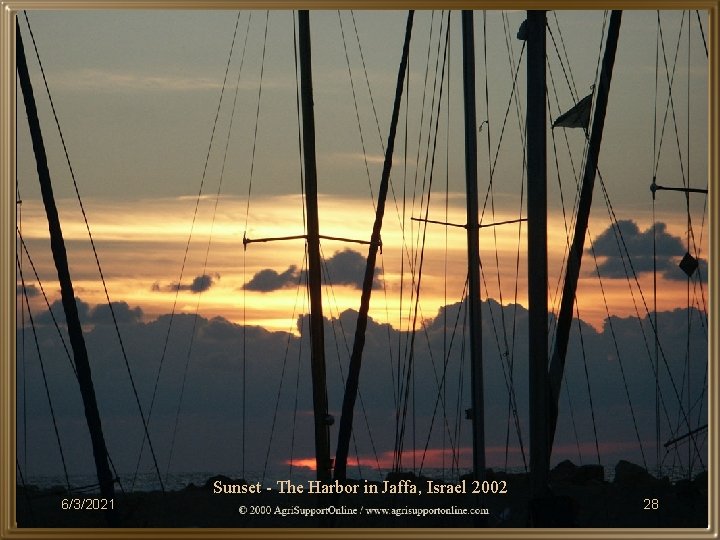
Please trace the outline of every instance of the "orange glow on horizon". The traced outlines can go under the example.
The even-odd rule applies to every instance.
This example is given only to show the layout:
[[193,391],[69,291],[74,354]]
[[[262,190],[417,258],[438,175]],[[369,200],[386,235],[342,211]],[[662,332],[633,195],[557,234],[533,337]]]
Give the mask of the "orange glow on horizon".
[[[400,462],[405,469],[412,468],[413,463],[424,469],[436,469],[456,467],[467,469],[472,468],[472,446],[458,448],[454,454],[452,448],[429,448],[424,453],[422,449],[411,450],[403,450]],[[393,451],[385,451],[378,454],[377,459],[372,455],[348,456],[348,467],[364,467],[375,469],[389,470],[395,467],[395,456]],[[598,443],[598,448],[603,456],[614,456],[637,449],[637,441],[607,441]],[[506,449],[504,445],[486,446],[485,451],[488,467],[503,468]],[[553,461],[558,462],[564,459],[577,459],[578,443],[567,444],[559,444],[553,447]],[[304,457],[283,461],[284,464],[316,471],[316,461],[314,457]],[[510,459],[509,465],[514,467],[522,465],[522,457],[520,449],[516,447],[511,447],[506,450]],[[594,441],[579,442],[579,448],[582,455],[594,455],[597,450]],[[653,445],[654,441],[644,441],[644,444]]]
[[[250,245],[243,251],[244,206],[238,197],[222,197],[213,226],[207,214],[214,204],[214,196],[202,201],[181,281],[184,287],[202,273],[212,276],[213,286],[200,294],[172,288],[179,280],[194,201],[187,198],[108,203],[91,200],[88,212],[111,299],[142,308],[145,322],[171,311],[176,302],[176,312],[224,317],[232,322],[297,333],[297,317],[308,311],[305,290],[295,282],[272,292],[245,291],[242,286],[264,268],[282,273],[294,266],[298,272],[304,262],[304,242],[297,240]],[[439,225],[427,226],[418,321],[434,318],[443,305],[456,303],[461,299],[466,273],[464,230],[447,229]],[[406,330],[414,304],[410,266],[410,239],[403,240],[396,213],[389,210],[384,221],[382,255],[378,257],[378,267],[384,269],[384,288],[373,290],[370,315],[375,321]],[[525,225],[520,230],[520,249],[518,262],[518,225],[507,225],[481,234],[481,252],[484,276],[482,298],[527,306],[526,286]],[[63,200],[57,202],[63,217],[63,225],[77,297],[92,305],[106,302],[82,219],[72,219],[75,201]],[[251,206],[248,237],[280,236],[302,232],[301,201],[297,195],[259,198]],[[321,222],[328,235],[362,239],[370,232],[372,213],[370,200],[321,196]],[[56,276],[47,245],[47,226],[41,204],[31,201],[24,205],[23,232],[51,302],[59,298]],[[590,256],[586,254],[578,288],[578,303],[582,319],[600,329],[607,314]],[[641,318],[647,315],[634,282],[630,284],[636,296],[634,303],[626,279],[602,279],[610,313],[622,317],[635,316],[637,304]],[[331,319],[348,309],[359,310],[360,290],[347,284],[324,288],[324,316]],[[564,228],[549,228],[549,308],[558,305],[557,284],[566,238]],[[686,305],[685,282],[658,278],[658,310],[672,309]],[[365,258],[368,247],[327,240],[322,243],[324,259],[348,247]],[[452,196],[447,219],[463,222],[464,210],[462,197]],[[666,224],[670,233],[682,237],[685,225],[683,216],[676,216]],[[652,274],[640,274],[639,279],[648,302],[652,296]],[[651,225],[649,217],[638,213],[634,218],[642,231]],[[591,221],[591,231],[602,232],[607,225]],[[418,222],[407,223],[406,232],[420,230]],[[513,215],[496,212],[496,220],[513,219]],[[399,304],[401,283],[404,289],[402,313]],[[516,298],[515,271],[519,267]],[[496,267],[495,246],[500,267]],[[26,274],[27,284],[35,282]],[[405,259],[401,275],[401,258]]]

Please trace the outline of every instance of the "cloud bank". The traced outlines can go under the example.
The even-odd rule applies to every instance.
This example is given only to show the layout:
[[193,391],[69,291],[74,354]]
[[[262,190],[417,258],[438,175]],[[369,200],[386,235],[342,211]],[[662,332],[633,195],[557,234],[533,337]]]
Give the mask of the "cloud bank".
[[[113,303],[139,396],[146,414],[158,384],[149,426],[162,471],[167,467],[171,451],[170,471],[233,472],[245,458],[249,470],[261,474],[267,458],[268,475],[288,476],[288,459],[313,456],[312,384],[310,374],[308,315],[298,317],[302,337],[234,324],[223,318],[174,314],[166,352],[163,348],[170,321],[169,314],[144,322],[141,310],[122,302]],[[396,434],[396,420],[404,407],[404,383],[413,380],[406,422],[414,424],[418,463],[427,445],[430,457],[444,448],[470,448],[470,426],[463,413],[470,405],[467,331],[462,328],[466,310],[464,303],[446,305],[435,316],[424,321],[413,342],[409,333],[369,320],[360,379],[360,396],[355,414],[355,439],[361,462],[374,461],[374,447],[381,457],[392,451]],[[553,462],[568,458],[578,462],[577,446],[582,449],[585,462],[596,462],[594,433],[597,429],[602,463],[611,466],[622,458],[641,463],[655,452],[655,390],[650,320],[612,317],[599,332],[582,322],[572,326]],[[483,359],[487,447],[502,449],[509,434],[510,466],[521,466],[528,453],[528,382],[527,312],[521,305],[502,306],[492,300],[482,303]],[[127,373],[106,306],[94,306],[78,301],[82,321],[89,324],[85,334],[105,435],[116,467],[122,472],[134,471],[144,434]],[[679,408],[673,386],[687,388],[685,360],[674,353],[687,348],[687,318],[691,317],[690,361],[690,394],[699,397],[689,414],[702,423],[707,422],[707,339],[702,329],[707,317],[696,310],[677,309],[659,314],[662,443],[678,431]],[[46,362],[47,378],[71,475],[92,472],[92,453],[77,383],[67,361],[58,354],[62,346],[47,312],[36,317],[38,340]],[[25,411],[18,409],[18,441],[22,441],[27,428],[28,460],[34,473],[58,474],[62,471],[35,348],[26,347],[17,357],[25,378]],[[325,319],[328,402],[335,421],[330,439],[335,446],[349,355],[355,329],[356,312],[348,309],[336,319]],[[503,467],[504,451],[489,452],[488,466]],[[507,390],[512,386],[520,431],[518,436]],[[152,472],[152,463],[145,449],[140,471]],[[412,449],[413,441],[408,428],[403,450]],[[52,306],[60,319],[62,312],[57,302]],[[468,466],[465,454],[461,453],[461,466]],[[244,457],[242,432],[247,433]],[[592,392],[594,422],[588,392]]]
[[[325,261],[323,273],[324,278],[336,285],[343,285],[361,289],[366,265],[366,259],[359,253],[349,249],[337,252]],[[298,270],[293,264],[284,271],[279,273],[272,269],[264,269],[256,273],[243,287],[246,290],[261,292],[269,292],[292,287],[300,283],[306,282],[306,272]],[[376,267],[373,283],[373,288],[380,288],[379,278],[382,271]]]
[[[652,226],[642,232],[633,220],[618,220],[617,229],[611,225],[594,240],[594,252],[599,259],[598,270],[603,278],[619,278],[632,277],[632,269],[638,274],[652,272],[655,265],[659,274],[666,279],[681,281],[687,279],[687,275],[679,268],[678,264],[687,250],[684,240],[668,233],[666,223],[657,222],[654,235]],[[692,276],[694,280],[699,276],[706,283],[708,274],[707,259],[699,258],[699,271]],[[626,250],[632,256],[632,267],[625,256]],[[653,254],[653,235],[655,239],[655,262]],[[592,251],[589,247],[585,252],[592,257]]]

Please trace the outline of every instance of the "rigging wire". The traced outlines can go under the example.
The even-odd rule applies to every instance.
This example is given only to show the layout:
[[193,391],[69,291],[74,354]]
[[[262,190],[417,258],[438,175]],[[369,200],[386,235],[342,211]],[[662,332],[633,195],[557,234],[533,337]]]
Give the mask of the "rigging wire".
[[[641,287],[624,238],[608,196],[607,190],[602,175],[598,169],[598,174],[609,215],[613,224],[612,228],[618,244],[618,248],[622,256],[628,283],[638,319],[641,320],[639,312],[630,282],[630,275],[627,271],[624,257],[627,257],[627,261],[643,303],[652,331],[656,334],[658,330],[650,316],[650,312]],[[671,77],[664,45],[661,22],[658,14],[658,30],[660,42],[663,53],[663,57],[668,85],[668,97],[660,140],[658,146],[662,145],[663,136],[669,108],[672,107],[674,119],[674,103],[672,99],[672,85],[674,78],[681,34],[678,37],[678,43],[675,55],[675,59]],[[669,376],[670,382],[679,406],[679,413],[689,427],[689,419],[682,404],[681,395],[678,391],[674,378],[668,364],[667,359],[661,345],[658,345],[659,352]],[[651,355],[642,323],[640,326],[648,355],[651,359]],[[696,452],[702,461],[695,437],[691,437]],[[655,167],[655,176],[657,174],[660,152],[658,147]],[[678,142],[677,125],[674,121],[676,129],[676,140]],[[684,13],[681,22],[681,31],[684,21]],[[687,181],[683,172],[683,182]]]
[[[341,33],[350,82],[352,91],[356,117],[361,143],[370,196],[374,213],[376,208],[368,162],[366,147],[359,112],[356,93],[344,30],[343,22],[339,9],[337,12]],[[383,138],[380,132],[380,128],[368,76],[361,44],[353,12],[351,12],[357,42],[363,66],[367,87],[377,126],[381,147],[385,150]],[[392,368],[394,361],[390,332],[390,326],[388,323],[387,328],[390,374],[393,381],[393,391],[395,387],[394,380],[394,372]],[[383,279],[383,289],[385,301],[386,313],[386,321],[390,321],[386,281]],[[381,259],[381,267],[384,273],[384,259]]]
[[[496,227],[492,227],[497,283],[499,299],[500,323],[502,328],[503,348],[501,349],[494,318],[492,304],[488,303],[487,305],[493,324],[493,329],[498,347],[499,358],[502,367],[508,393],[515,418],[515,425],[519,441],[521,441],[520,423],[518,418],[514,384],[514,379],[512,375],[508,376],[505,364],[510,365],[510,347],[508,341],[508,334],[503,305],[503,296],[501,280],[497,233]],[[495,162],[491,162],[491,128],[489,94],[488,62],[487,49],[487,22],[486,11],[483,11],[483,51],[485,71],[485,96],[487,131],[486,129],[488,164],[488,173],[489,179],[488,192],[490,196],[490,205],[493,224],[497,222],[495,211],[494,191],[493,187],[494,173],[501,144],[501,139],[498,144]],[[514,92],[514,83],[503,124],[503,132]],[[487,283],[485,283],[488,298],[490,297]]]
[[[559,289],[564,267],[569,253],[571,243],[569,226],[568,226],[558,152],[555,134],[555,130],[551,128],[551,135],[559,193],[566,239],[565,252],[556,288],[552,312],[554,316],[558,307],[557,303],[559,300]],[[568,402],[569,410],[580,461],[582,464],[582,454],[575,419],[574,409],[570,392],[569,385],[565,384],[566,395]],[[557,90],[552,69],[548,69],[556,101],[559,112],[561,112]],[[550,125],[554,124],[551,109],[550,95],[547,95],[547,108],[550,119]],[[575,306],[579,318],[579,310],[576,297],[575,302]],[[568,85],[571,85],[566,72],[565,78]],[[553,320],[557,326],[557,317],[553,316]],[[554,345],[554,334],[551,343],[551,349]],[[582,332],[582,328],[579,324],[579,331]],[[594,411],[591,410],[592,416],[594,419]],[[560,57],[556,45],[556,51]]]
[[[447,351],[443,350],[443,366],[442,377],[438,380],[434,359],[430,345],[430,339],[424,319],[421,324],[427,341],[429,354],[431,360],[437,388],[436,396],[427,436],[423,452],[418,474],[421,474],[427,454],[435,420],[437,414],[438,406],[442,405],[444,425],[443,436],[447,430],[451,449],[454,456],[458,452],[459,440],[453,438],[449,430],[448,418],[442,398],[443,391],[446,387],[447,370],[453,345],[459,324],[460,316],[463,311],[459,306],[454,322]],[[464,288],[461,297],[460,306],[464,305],[467,298],[468,290],[468,279],[466,278]]]
[[[555,312],[560,294],[561,286],[570,249],[569,230],[575,228],[575,221],[580,199],[580,187],[582,170],[585,166],[589,148],[589,136],[586,129],[585,134],[586,143],[583,148],[583,153],[580,163],[580,170],[576,169],[575,162],[567,130],[562,129],[567,151],[576,185],[575,196],[573,204],[573,209],[569,226],[567,225],[565,213],[562,217],[566,223],[567,244],[562,259],[553,297],[553,313]],[[605,10],[603,20],[598,47],[594,82],[591,88],[597,88],[600,75],[600,66],[608,21],[608,11]],[[571,79],[566,78],[566,83],[571,94],[578,95],[574,83],[574,77],[571,62],[567,59],[568,72]],[[550,72],[551,84],[557,108],[561,111],[560,101],[552,69]],[[555,41],[553,40],[554,49],[558,59],[562,62],[560,52]],[[565,212],[563,192],[561,188],[560,193],[563,212]],[[551,130],[554,149],[556,145],[554,130]],[[554,334],[553,327],[558,319],[554,317],[550,329]],[[562,30],[558,24],[558,32],[562,38]],[[553,340],[551,347],[555,345]]]
[[[609,198],[607,197],[607,193],[603,182],[602,181],[602,176],[598,170],[598,174],[601,179],[601,184],[603,187],[604,193],[606,197],[606,204],[610,205]],[[616,235],[620,235],[622,238],[622,232],[618,226],[613,228]],[[611,217],[611,222],[614,217],[614,212],[611,210],[609,210]],[[638,282],[637,284],[642,296],[642,290]],[[638,321],[641,321],[640,317],[638,312]],[[631,294],[633,294],[632,287],[631,289]],[[622,239],[623,245],[624,243],[624,239]],[[650,358],[649,348],[648,354]],[[657,370],[654,370],[656,374],[657,374]],[[660,396],[661,401],[663,396]],[[629,254],[627,254],[628,258],[629,260]],[[597,260],[596,262],[596,269],[597,267]],[[613,223],[617,223],[614,220]],[[609,323],[612,323],[611,319]],[[633,264],[630,262],[631,266]],[[592,243],[592,236],[591,241]],[[629,283],[629,276],[628,281]],[[606,309],[607,311],[607,304]],[[647,305],[646,310],[647,312]],[[608,207],[611,208],[611,206]],[[642,330],[642,324],[641,327]],[[652,320],[651,323],[652,325]],[[646,345],[647,347],[647,342]],[[636,281],[637,282],[637,278]]]
[[[658,347],[659,349],[659,336],[658,332],[654,332],[655,388],[655,420],[656,454],[656,466],[658,476],[661,470],[661,429],[659,409],[659,397],[660,391]],[[653,243],[653,309],[656,329],[658,326],[657,297],[657,230],[656,207],[656,198],[654,193],[652,199]],[[659,60],[659,24],[656,31],[655,64],[655,94],[653,116],[653,139],[652,156],[654,161],[657,150],[657,120]],[[655,174],[653,174],[653,183],[655,180]]]
[[252,185],[255,161],[260,110],[262,94],[266,52],[269,17],[269,10],[266,10],[265,24],[260,73],[255,121],[252,151],[250,167],[249,181],[245,221],[245,231],[247,231],[250,208],[250,203],[252,191]]
[[[417,274],[417,280],[415,284],[415,296],[413,320],[410,329],[411,334],[409,346],[409,356],[404,375],[405,383],[404,387],[405,393],[403,403],[403,408],[399,430],[396,427],[396,469],[400,467],[400,462],[406,427],[406,420],[409,394],[411,387],[412,376],[414,372],[413,368],[415,338],[417,331],[417,319],[419,304],[419,294],[423,267],[427,221],[424,222]],[[439,114],[443,93],[449,36],[446,29],[445,36],[445,47],[444,47],[442,68],[440,72],[439,95],[437,102],[438,112],[435,116],[435,135],[433,139],[432,157],[429,161],[429,151],[426,155],[425,166],[425,175],[423,181],[423,195],[421,199],[421,207],[425,196],[425,184],[428,179],[427,202],[425,206],[425,221],[428,217],[430,197],[434,174],[435,154],[437,147],[437,135],[439,127]],[[441,40],[438,40],[438,59],[436,66],[439,62],[439,52]],[[433,91],[433,109],[435,100],[435,91]],[[428,131],[428,146],[430,142],[430,131]],[[449,12],[446,20],[449,26]],[[413,447],[413,457],[416,455]],[[434,87],[438,87],[437,81]]]
[[[77,380],[77,374],[74,362],[66,343],[58,322],[52,309],[50,304],[41,279],[38,273],[28,247],[21,233],[19,228],[17,228],[18,237],[26,257],[32,269],[49,314],[52,320],[60,341],[62,344],[67,360]],[[122,493],[125,493],[118,474],[111,457],[109,450],[107,452],[109,462],[116,482],[120,488]]]
[[[636,272],[634,266],[630,257],[628,247],[618,223],[613,207],[609,200],[609,196],[602,176],[598,169],[598,175],[608,211],[612,222],[612,228],[617,244],[622,256],[621,258],[638,320],[640,323],[640,328],[646,350],[652,367],[652,357],[642,321],[639,311],[629,277],[631,272],[633,277],[641,298],[652,332],[658,332],[650,316],[650,312]],[[680,409],[680,413],[688,424],[690,423],[682,405],[682,401],[664,351],[661,344],[659,346],[660,355],[669,377],[670,382]],[[699,455],[699,451],[695,438],[691,437],[696,450]],[[628,266],[630,270],[628,274]]]
[[[297,20],[293,13],[292,17],[293,25],[293,52],[296,98],[295,102],[296,108],[297,135],[298,145],[298,162],[301,199],[305,202],[302,132],[301,119],[300,92],[299,54],[298,47],[298,41]],[[301,336],[299,344],[298,361],[298,370],[296,376],[295,399],[293,416],[291,446],[290,474],[292,474],[294,447],[299,390],[300,372],[300,367],[302,356],[304,319],[301,318],[299,331]],[[309,298],[309,289],[306,271],[305,276],[306,280],[304,287],[306,294],[303,298],[303,312],[307,304],[305,301]],[[305,204],[301,204],[302,214],[303,230],[307,230],[306,213]],[[307,247],[304,253],[305,261],[307,257]],[[243,351],[245,346],[245,337],[243,337]],[[245,355],[243,352],[243,363],[245,363]],[[243,403],[243,412],[245,409],[245,403]],[[245,265],[245,258],[242,263]],[[245,297],[243,300],[245,305]]]
[[[21,312],[20,323],[21,321],[20,356],[23,362],[18,362],[22,367],[21,376],[22,400],[23,452],[23,463],[28,467],[27,454],[27,393],[26,360],[26,336],[25,327],[26,323],[25,306],[21,299],[20,304]],[[23,225],[22,210],[22,199],[20,195],[19,181],[16,173],[16,228],[18,237],[22,242],[22,229]],[[24,265],[24,259],[22,250],[20,250],[16,239],[16,254],[19,253],[19,263],[20,273],[22,276]],[[16,144],[15,154],[16,164],[17,162],[17,146]],[[17,461],[18,470],[21,474],[19,461]],[[17,312],[17,291],[16,293],[16,314]],[[17,125],[15,135],[17,141]],[[17,104],[16,106],[16,119],[17,117]],[[30,511],[33,511],[29,504]]]
[[[281,395],[288,359],[290,346],[292,338],[292,326],[288,332],[283,358],[279,384],[276,394],[275,405],[271,425],[268,444],[266,446],[266,455],[260,485],[264,485],[265,480],[268,467],[270,454],[273,440],[280,402]],[[298,274],[295,301],[291,317],[291,321],[295,321],[295,316],[297,312],[298,299],[300,297],[301,283],[303,277],[306,273],[302,271]],[[303,270],[306,270],[307,255],[305,255],[302,265]],[[293,447],[294,445],[294,430],[293,432]]]
[[[425,114],[425,109],[433,38],[435,27],[434,23],[436,10],[432,10],[430,18],[428,44],[421,106],[420,121],[415,162],[415,168],[413,194],[410,215],[414,215],[414,211],[416,199],[420,153]],[[404,350],[402,357],[405,361],[404,365],[400,360],[400,340],[403,333],[399,333],[399,339],[397,383],[396,418],[395,438],[394,447],[396,451],[393,466],[393,470],[400,470],[402,455],[397,450],[399,444],[399,426],[401,415],[403,386],[402,382],[407,362],[409,340],[406,336]],[[405,142],[405,171],[403,187],[403,218],[401,227],[403,246],[406,246],[406,228],[405,223],[406,201],[407,152],[409,97],[409,93],[406,103]],[[415,267],[411,253],[407,253],[409,268],[411,276],[411,287],[410,304],[414,299]],[[411,329],[411,311],[408,311],[407,334]],[[414,235],[414,221],[410,220],[410,227],[411,239]],[[401,270],[401,279],[404,279],[404,258],[403,256]],[[402,329],[402,308],[400,314],[400,329]],[[405,83],[409,90],[409,76]],[[440,16],[440,24],[442,29],[442,16]],[[401,292],[405,288],[401,286]],[[401,281],[401,285],[405,282]]]
[[[233,101],[221,165],[217,190],[215,197],[206,250],[202,268],[201,276],[208,276],[207,269],[217,211],[221,196],[228,151],[231,137],[237,102],[237,98],[244,61],[252,13],[250,12],[245,32],[245,37],[243,45]],[[199,315],[199,309],[203,291],[198,291],[198,297],[193,315],[193,321],[192,332],[188,350],[185,371],[189,369],[197,322]],[[162,364],[160,364],[156,375],[154,387],[150,405],[149,419],[153,409],[158,388]],[[143,440],[136,465],[135,476],[133,480],[133,487],[139,470],[144,444]],[[181,392],[178,403],[176,415],[178,420],[183,401],[184,393]],[[172,456],[175,440],[175,433],[174,431],[170,452]],[[177,282],[176,293],[180,291],[181,283]],[[169,470],[170,459],[167,466]]]
[[[339,303],[336,296],[329,268],[321,245],[320,249],[324,283],[326,291],[326,297],[332,300],[329,304],[330,309],[329,314],[331,326],[336,347],[336,352],[338,363],[339,371],[341,378],[342,386],[345,387],[346,381],[344,371],[341,362],[341,357],[335,323],[337,321],[348,358],[351,356],[351,352],[339,309]],[[380,464],[378,455],[370,426],[366,408],[360,389],[358,388],[357,394],[360,402],[361,409],[368,434],[372,450],[377,466],[377,470],[380,471]],[[362,478],[362,473],[360,470],[360,454],[358,450],[355,431],[353,431],[352,436],[356,454],[358,458],[358,467]],[[336,318],[332,316],[332,310],[333,304],[335,307]]]
[[[518,305],[518,297],[519,291],[518,286],[520,271],[520,251],[522,235],[522,223],[526,175],[527,171],[526,164],[526,154],[525,135],[523,127],[524,123],[521,104],[518,93],[514,92],[515,107],[522,150],[522,169],[520,183],[520,201],[516,255],[512,321],[510,357],[509,361],[510,387],[514,390],[514,371]],[[515,59],[507,14],[503,12],[503,22],[506,50],[508,54],[508,65],[511,76],[515,80],[516,74]],[[511,421],[513,417],[513,397],[509,394],[508,401],[506,431],[505,458],[504,467],[507,472],[508,467]],[[515,427],[519,434],[519,442],[525,473],[528,470],[522,440],[519,422],[516,417]],[[520,56],[524,50],[525,40],[523,44]]]
[[585,371],[586,386],[588,394],[593,430],[596,453],[598,465],[601,465],[601,460],[598,435],[592,396],[586,351],[584,337],[577,300],[575,300],[576,314],[576,318],[582,354],[584,371]]
[[[499,335],[495,321],[492,307],[488,304],[488,310],[490,314],[494,333],[505,381],[515,420],[515,425],[519,443],[522,449],[522,438],[517,410],[515,397],[514,384],[511,385],[508,379],[503,358],[510,365],[508,350],[506,331],[505,332],[506,353],[503,353],[499,340]],[[490,174],[488,188],[486,191],[480,218],[480,224],[482,222],[487,205],[493,192],[492,188],[494,175],[495,170],[499,156],[499,152],[504,136],[510,109],[517,85],[517,79],[521,63],[518,62],[517,67],[514,72],[511,94],[505,111],[497,148],[494,159],[490,168]],[[481,262],[481,270],[483,282],[486,290],[486,297],[490,295],[483,268]],[[524,42],[519,56],[523,55],[525,48],[525,42]],[[491,201],[492,212],[494,212],[494,202]],[[503,319],[503,326],[505,329],[504,315],[501,308]],[[496,257],[496,263],[499,269],[499,263]],[[523,460],[524,458],[524,448],[523,450]],[[490,145],[488,141],[488,149]]]
[[35,276],[39,288],[48,309],[48,312],[53,322],[71,368],[76,378],[77,378],[77,373],[73,358],[69,351],[64,337],[62,333],[46,293],[28,248],[23,237],[22,233],[18,227],[17,232],[21,245],[31,267]]
[[[487,205],[490,196],[492,185],[492,180],[499,156],[499,150],[502,144],[510,108],[512,104],[512,100],[517,84],[517,79],[521,64],[518,62],[513,81],[510,98],[505,112],[500,134],[498,143],[491,170],[490,182],[486,191],[480,218],[480,223],[482,223]],[[525,49],[525,41],[523,44],[520,54],[520,59],[521,59]]]
[[670,73],[667,56],[665,48],[665,44],[659,10],[657,16],[659,37],[668,88],[668,96],[666,102],[664,116],[654,164],[654,176],[656,176],[658,171],[660,159],[669,112],[672,111],[673,125],[675,129],[676,139],[683,183],[685,178],[682,162],[675,109],[672,93],[677,65],[681,38],[685,20],[684,11],[679,31],[673,62],[672,73]]
[[[447,306],[448,302],[448,285],[447,287],[448,265],[449,205],[450,157],[450,127],[451,123],[450,112],[450,99],[446,99],[446,136],[445,159],[445,191],[444,220],[446,224],[444,227],[444,239],[443,306]],[[443,387],[442,407],[446,428],[449,433],[449,427],[447,424],[447,385],[444,384],[444,380],[447,369],[447,362],[444,362],[442,389]],[[443,359],[449,354],[447,342],[447,307],[443,311]],[[448,61],[448,95],[451,95],[452,68],[452,49]],[[442,432],[442,469],[444,478],[446,448],[445,429]],[[427,330],[423,324],[426,337],[428,337],[428,348],[431,352]],[[453,455],[455,455],[455,451],[451,436],[450,441]],[[433,372],[435,372],[435,364],[431,353],[431,358],[433,365]],[[450,48],[452,45],[452,41],[450,37]],[[448,26],[448,33],[452,28]]]
[[31,325],[33,337],[41,370],[45,392],[51,416],[55,436],[59,451],[68,493],[72,491],[69,479],[66,462],[65,455],[59,433],[55,411],[49,388],[44,362],[41,352],[35,323],[30,306],[29,299],[23,273],[18,254],[16,252],[16,264],[21,282],[22,292],[29,320]]
[[[565,64],[567,64],[570,78],[570,82],[572,83],[573,95],[577,101],[578,95],[573,73],[572,71],[568,53],[566,47],[562,31],[557,15],[557,11],[553,10],[552,12],[558,31],[560,41],[564,55],[565,60]],[[553,42],[555,42],[553,36]],[[604,13],[607,15],[607,12]],[[599,61],[599,55],[598,58]]]
[[360,118],[356,92],[350,63],[342,18],[339,10],[337,10],[338,19],[340,27],[347,68],[351,87],[356,118],[363,154],[364,162],[373,210],[375,213],[376,209],[375,200],[371,181],[364,136]]
[[[244,234],[244,238],[246,237],[249,218],[256,150],[263,84],[263,80],[265,65],[269,19],[269,10],[265,11],[265,22],[259,82],[257,99],[252,150],[250,167],[246,208]],[[244,475],[245,471],[246,419],[246,387],[247,383],[246,376],[246,368],[247,364],[246,353],[246,295],[244,289],[243,298],[243,340],[242,351],[243,381],[242,416],[242,447],[243,457],[242,466]],[[246,260],[243,254],[243,275],[245,279]],[[295,56],[296,77],[297,79],[297,53]],[[293,31],[295,37],[295,21],[293,16]],[[303,221],[305,221],[305,213],[303,208]],[[294,48],[296,48],[296,43],[294,38],[293,43]]]
[[71,164],[67,147],[47,81],[35,38],[29,20],[26,10],[23,14],[32,40],[35,53],[42,76],[46,92],[63,149],[65,158],[72,180],[73,185],[81,211],[92,249],[113,323],[119,343],[125,367],[129,377],[132,389],[143,427],[144,433],[148,440],[153,461],[158,477],[161,489],[164,493],[164,485],[157,464],[157,460],[148,429],[148,425],[139,397],[121,334],[113,305],[110,299],[105,278],[103,272],[84,206],[82,202],[74,170]]
[[[621,373],[622,378],[627,399],[631,414],[634,429],[641,453],[643,462],[643,466],[647,469],[647,464],[644,449],[637,425],[637,421],[634,408],[632,402],[625,372],[614,327],[607,303],[606,296],[598,265],[596,263],[596,272],[606,311],[608,324],[614,344],[616,356]],[[591,250],[595,259],[595,252],[594,245],[591,240]]]
[[[292,479],[292,473],[294,461],[295,440],[297,421],[300,376],[302,363],[303,338],[304,332],[304,325],[306,318],[299,318],[299,326],[300,338],[298,341],[298,365],[296,375],[294,400],[291,437],[290,454],[290,460],[288,477]],[[304,313],[306,306],[307,294],[303,296],[303,303],[301,308]],[[303,290],[307,291],[307,282],[303,286]],[[305,273],[305,277],[307,277],[307,273]]]
[[695,10],[697,15],[698,25],[700,30],[703,43],[705,51],[706,58],[708,58],[708,49],[704,31],[702,23],[700,16],[699,10]]

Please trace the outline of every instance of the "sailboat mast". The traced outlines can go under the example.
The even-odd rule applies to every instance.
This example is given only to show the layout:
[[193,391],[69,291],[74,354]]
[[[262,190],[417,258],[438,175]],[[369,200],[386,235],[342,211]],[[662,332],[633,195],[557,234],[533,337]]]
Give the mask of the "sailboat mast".
[[415,10],[410,10],[408,14],[402,57],[397,79],[395,96],[388,140],[378,196],[376,215],[373,227],[364,276],[360,307],[344,396],[340,422],[336,455],[335,478],[339,480],[346,480],[347,460],[352,431],[354,408],[358,390],[359,378],[368,320],[369,304],[374,280],[377,254],[381,241],[381,231],[388,189],[403,88],[407,66]]
[[547,213],[546,60],[546,12],[542,10],[527,11],[526,35],[527,39],[527,150],[528,286],[529,321],[529,394],[530,420],[530,464],[531,490],[534,497],[541,497],[546,493],[549,470],[548,387],[548,318]]
[[607,41],[602,64],[599,84],[583,179],[578,206],[573,242],[568,257],[567,267],[556,331],[555,347],[549,369],[549,436],[548,443],[550,452],[556,429],[559,397],[563,375],[573,311],[592,199],[609,92],[622,14],[621,10],[614,10],[611,14],[608,29]]
[[329,427],[331,420],[328,411],[324,341],[324,334],[321,289],[321,269],[316,166],[314,113],[311,60],[311,47],[309,13],[306,9],[298,11],[299,31],[298,35],[300,64],[303,148],[305,189],[306,195],[308,270],[308,285],[310,297],[311,366],[312,374],[316,462],[317,480],[328,483],[331,479],[331,468],[329,437]]
[[485,448],[482,343],[480,272],[477,172],[477,134],[475,80],[474,27],[472,10],[462,10],[463,63],[463,85],[465,116],[465,150],[468,260],[468,295],[470,330],[471,364],[472,431],[473,449],[473,469],[475,479],[481,481],[485,478]]
[[[48,220],[51,248],[61,290],[61,298],[64,311],[86,418],[90,434],[98,480],[101,493],[104,498],[110,499],[114,498],[114,484],[109,465],[109,460],[96,398],[86,346],[79,318],[60,221],[54,197],[44,144],[31,82],[29,75],[19,24],[16,23],[16,46],[17,70],[24,101],[36,162],[42,197]],[[109,524],[114,524],[112,512],[108,511],[107,515]]]

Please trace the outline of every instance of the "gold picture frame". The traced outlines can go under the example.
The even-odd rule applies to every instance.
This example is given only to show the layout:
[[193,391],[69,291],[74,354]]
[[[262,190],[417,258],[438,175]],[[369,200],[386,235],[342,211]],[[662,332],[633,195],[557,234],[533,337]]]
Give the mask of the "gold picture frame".
[[[0,314],[0,409],[1,413],[0,458],[0,537],[5,538],[346,538],[530,538],[653,538],[718,538],[720,531],[718,524],[718,473],[720,405],[718,399],[720,349],[717,342],[720,337],[717,314],[719,305],[717,255],[720,248],[718,226],[720,168],[718,159],[720,114],[718,104],[720,93],[720,0],[553,0],[545,2],[534,0],[443,1],[432,0],[311,0],[304,2],[284,0],[102,0],[2,0],[0,18],[0,212]],[[13,260],[15,252],[15,190],[16,164],[15,141],[18,96],[16,92],[15,29],[16,15],[23,10],[135,9],[190,10],[274,9],[427,9],[439,7],[446,9],[565,9],[596,10],[601,9],[648,10],[699,9],[708,12],[709,98],[709,257],[714,264],[710,265],[709,281],[708,424],[708,477],[708,527],[704,529],[324,529],[30,529],[16,527],[16,428],[16,319],[15,296],[11,294],[17,284]]]

